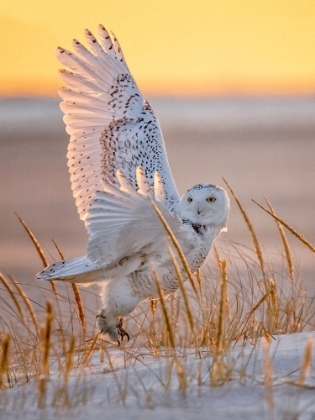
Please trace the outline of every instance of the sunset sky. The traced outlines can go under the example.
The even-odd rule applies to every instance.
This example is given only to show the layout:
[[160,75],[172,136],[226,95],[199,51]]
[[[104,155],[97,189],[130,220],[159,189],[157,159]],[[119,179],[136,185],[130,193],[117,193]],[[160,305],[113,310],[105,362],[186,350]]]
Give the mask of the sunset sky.
[[69,49],[72,37],[84,40],[83,31],[86,27],[96,34],[98,23],[102,23],[117,35],[132,73],[140,87],[146,94],[167,95],[177,94],[189,95],[288,94],[313,94],[315,90],[315,0],[309,0],[143,0],[1,0],[0,5],[0,26],[1,30],[0,45],[1,56],[0,79],[0,95],[56,95],[56,90],[61,84],[57,75],[58,63],[54,56],[54,48],[59,45]]

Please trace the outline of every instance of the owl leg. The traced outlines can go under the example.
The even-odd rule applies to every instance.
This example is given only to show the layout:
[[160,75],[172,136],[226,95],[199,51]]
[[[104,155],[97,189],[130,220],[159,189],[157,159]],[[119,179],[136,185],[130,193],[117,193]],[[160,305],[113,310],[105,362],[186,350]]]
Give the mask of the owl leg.
[[108,334],[113,341],[117,341],[119,347],[125,336],[129,342],[131,336],[122,328],[123,322],[123,318],[113,317],[108,314],[105,309],[100,309],[96,317],[98,324],[99,329],[102,334]]
[[100,309],[97,314],[96,316],[98,324],[99,329],[102,335],[103,334],[108,334],[110,337],[112,341],[117,341],[119,346],[120,345],[119,334],[120,336],[118,327],[119,323],[120,322],[118,317],[111,315],[109,311],[108,312],[106,308],[104,309]]
[[122,328],[123,322],[123,318],[120,318],[119,322],[117,326],[119,332],[120,338],[121,336],[121,340],[122,342],[125,336],[127,337],[127,341],[129,342],[130,338],[129,334]]
[[138,304],[142,299],[134,295],[127,278],[114,278],[105,285],[102,294],[103,308],[98,311],[97,320],[99,328],[102,334],[108,334],[112,340],[118,342],[118,347],[123,340],[125,336],[129,342],[130,337],[123,327],[123,318],[133,311]]

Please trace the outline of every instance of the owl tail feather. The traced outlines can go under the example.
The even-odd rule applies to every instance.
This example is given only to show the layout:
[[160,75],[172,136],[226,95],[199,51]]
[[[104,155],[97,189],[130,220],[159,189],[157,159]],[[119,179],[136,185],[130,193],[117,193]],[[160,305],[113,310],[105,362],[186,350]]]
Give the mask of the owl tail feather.
[[104,280],[104,270],[100,269],[86,257],[79,257],[81,258],[76,258],[59,261],[54,263],[49,266],[44,270],[36,275],[37,280],[57,280],[66,282],[77,283],[89,283]]

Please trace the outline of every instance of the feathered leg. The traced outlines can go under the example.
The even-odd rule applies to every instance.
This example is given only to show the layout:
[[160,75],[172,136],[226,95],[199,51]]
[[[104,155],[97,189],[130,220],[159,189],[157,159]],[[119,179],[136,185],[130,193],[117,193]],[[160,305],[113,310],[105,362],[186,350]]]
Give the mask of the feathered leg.
[[104,309],[100,309],[97,314],[96,316],[98,324],[99,329],[102,334],[108,334],[113,341],[117,341],[119,346],[120,344],[119,333],[118,326],[120,321],[118,317],[114,316],[112,316],[110,312],[111,311],[106,308]]
[[105,285],[102,294],[103,308],[98,311],[97,318],[99,328],[102,334],[108,334],[113,341],[117,341],[119,346],[125,336],[129,342],[129,334],[122,328],[123,322],[123,317],[126,316],[133,311],[142,299],[134,294],[127,278],[114,278]]

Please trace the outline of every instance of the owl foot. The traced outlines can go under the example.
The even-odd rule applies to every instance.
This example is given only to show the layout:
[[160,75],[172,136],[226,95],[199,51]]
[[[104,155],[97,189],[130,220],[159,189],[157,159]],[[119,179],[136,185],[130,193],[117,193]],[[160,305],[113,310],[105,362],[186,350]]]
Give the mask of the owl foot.
[[117,322],[117,317],[114,317],[108,314],[105,309],[101,309],[96,316],[98,324],[99,329],[102,334],[108,334],[112,340],[118,342],[118,348],[126,335],[128,342],[130,338],[128,333],[122,328],[123,322],[123,318],[118,318],[118,325]]
[[117,323],[118,334],[119,334],[121,338],[120,342],[118,339],[118,345],[119,347],[125,336],[127,337],[127,342],[129,342],[130,338],[129,334],[122,328],[123,322],[123,318],[120,318],[118,325]]

